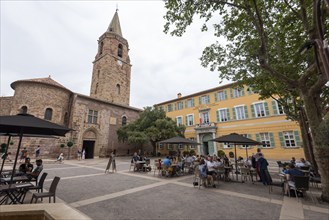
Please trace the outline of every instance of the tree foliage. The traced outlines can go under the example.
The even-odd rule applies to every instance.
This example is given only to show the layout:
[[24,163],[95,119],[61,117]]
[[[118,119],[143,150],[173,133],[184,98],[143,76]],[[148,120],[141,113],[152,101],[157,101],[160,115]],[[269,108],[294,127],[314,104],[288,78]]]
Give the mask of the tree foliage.
[[150,143],[152,144],[155,153],[156,142],[173,137],[178,135],[183,137],[185,129],[185,126],[177,126],[176,122],[169,118],[164,111],[157,108],[151,107],[146,107],[143,112],[140,113],[139,118],[135,121],[117,130],[118,139],[122,142],[127,142],[131,144],[135,144],[141,147],[145,144]]
[[[323,40],[328,38],[328,21],[327,16],[328,10],[325,6],[323,1],[291,0],[274,1],[244,0],[168,0],[165,5],[167,12],[165,17],[167,21],[164,27],[164,31],[173,35],[181,36],[197,17],[204,20],[201,31],[212,31],[219,40],[204,49],[201,59],[201,65],[208,68],[212,71],[218,72],[220,79],[229,79],[248,86],[255,91],[263,98],[274,97],[283,105],[286,112],[291,119],[301,121],[299,109],[305,108],[307,126],[309,126],[312,134],[314,149],[328,145],[328,143],[321,143],[320,138],[316,132],[322,121],[328,105],[328,89],[325,85],[327,81],[324,70],[322,61],[319,57],[319,50],[314,44],[312,49],[301,55],[301,49],[310,49],[315,39]],[[325,180],[321,197],[329,202],[329,182]],[[321,163],[320,170],[324,178],[328,180],[325,163]]]

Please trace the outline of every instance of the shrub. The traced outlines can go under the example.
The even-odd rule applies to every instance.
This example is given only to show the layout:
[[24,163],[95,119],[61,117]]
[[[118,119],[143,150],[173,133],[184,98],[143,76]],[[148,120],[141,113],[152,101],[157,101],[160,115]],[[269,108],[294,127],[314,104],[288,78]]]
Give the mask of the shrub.
[[230,158],[234,158],[234,154],[231,150],[229,153],[229,156]]
[[223,150],[218,150],[218,156],[220,157],[224,157],[225,153]]
[[7,145],[6,143],[2,143],[1,146],[1,151],[2,153],[5,152]]
[[60,144],[60,147],[63,148],[65,147],[65,144],[61,143],[63,144]]
[[67,144],[68,147],[71,147],[75,144],[71,141],[68,141]]
[[190,150],[190,154],[192,155],[196,155],[196,154],[195,150],[191,149],[193,150]]

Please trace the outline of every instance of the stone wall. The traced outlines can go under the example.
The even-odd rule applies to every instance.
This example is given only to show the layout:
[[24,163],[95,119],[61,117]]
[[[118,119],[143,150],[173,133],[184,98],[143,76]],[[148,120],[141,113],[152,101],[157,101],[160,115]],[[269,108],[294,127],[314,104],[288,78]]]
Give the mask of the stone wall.
[[13,98],[12,96],[10,97],[0,97],[0,114],[1,116],[5,115],[9,115],[10,113],[10,112]]

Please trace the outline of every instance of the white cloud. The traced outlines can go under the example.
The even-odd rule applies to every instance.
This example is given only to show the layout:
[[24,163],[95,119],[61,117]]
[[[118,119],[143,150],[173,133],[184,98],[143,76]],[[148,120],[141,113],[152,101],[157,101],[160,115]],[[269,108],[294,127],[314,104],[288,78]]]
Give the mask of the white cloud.
[[[13,1],[1,2],[1,81],[0,96],[6,96],[13,95],[13,91],[10,87],[10,83],[17,80],[51,76],[55,80],[76,93],[89,94],[92,69],[92,62],[97,52],[97,40],[106,30],[114,14],[117,2],[111,1]],[[132,67],[131,98],[131,106],[140,108],[176,98],[178,92],[186,95],[218,86],[218,74],[201,67],[199,59],[204,47],[212,43],[215,39],[210,32],[204,33],[200,32],[201,22],[196,21],[188,30],[183,37],[174,37],[164,34],[163,30],[165,9],[163,1],[118,1],[120,21],[123,35],[129,42]]]

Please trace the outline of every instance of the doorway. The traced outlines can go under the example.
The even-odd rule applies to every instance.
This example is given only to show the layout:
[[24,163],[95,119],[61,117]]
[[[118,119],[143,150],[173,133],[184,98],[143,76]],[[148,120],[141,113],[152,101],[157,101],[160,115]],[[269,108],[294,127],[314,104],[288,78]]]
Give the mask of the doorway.
[[94,157],[94,149],[95,141],[83,141],[83,149],[85,149],[85,159],[93,159]]

